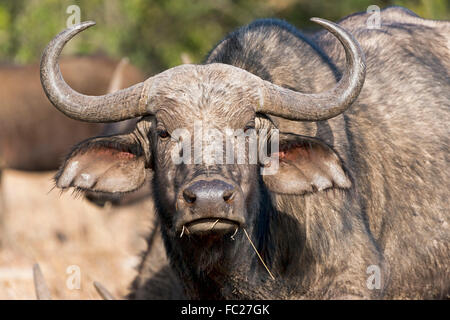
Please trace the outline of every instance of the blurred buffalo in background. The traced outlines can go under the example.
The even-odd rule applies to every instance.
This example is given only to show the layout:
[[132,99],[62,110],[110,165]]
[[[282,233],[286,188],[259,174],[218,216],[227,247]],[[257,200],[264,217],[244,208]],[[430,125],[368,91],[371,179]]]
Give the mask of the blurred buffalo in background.
[[[56,169],[68,146],[94,134],[100,134],[105,128],[105,124],[97,124],[81,123],[63,116],[53,108],[47,99],[40,85],[38,63],[26,66],[0,66],[0,81],[2,85],[0,89],[0,157],[2,168],[37,171]],[[61,69],[68,84],[88,95],[105,94],[108,90],[109,86],[121,82],[118,89],[138,83],[144,79],[143,74],[130,64],[121,69],[121,78],[112,79],[114,72],[118,66],[118,61],[105,57],[69,57],[61,60]]]
[[[49,102],[41,86],[39,76],[39,67],[38,63],[24,66],[4,65],[0,67],[0,132],[0,228],[4,229],[3,223],[5,207],[2,197],[1,184],[2,170],[9,169],[32,171],[44,171],[57,169],[65,152],[72,144],[96,134],[105,135],[126,131],[128,126],[133,126],[134,122],[125,121],[120,123],[104,124],[82,123],[68,118],[59,113]],[[115,91],[142,81],[145,77],[137,68],[128,63],[128,58],[120,61],[103,56],[75,56],[61,59],[61,70],[68,84],[89,95],[97,95]],[[119,200],[101,197],[92,193],[86,196],[98,204],[102,204],[107,200]],[[5,231],[3,229],[0,233],[0,240]]]

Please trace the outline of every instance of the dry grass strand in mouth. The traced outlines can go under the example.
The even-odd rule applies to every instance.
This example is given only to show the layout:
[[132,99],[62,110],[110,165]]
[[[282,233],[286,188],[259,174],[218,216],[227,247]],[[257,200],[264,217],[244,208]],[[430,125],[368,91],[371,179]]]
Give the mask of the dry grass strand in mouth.
[[258,251],[254,245],[247,232],[245,228],[243,228],[243,230],[252,247],[256,253],[259,259],[262,263],[272,279],[275,280],[275,278],[271,272],[268,267],[263,260]]
[[[269,274],[273,281],[275,278],[262,258],[257,249],[250,238],[245,228],[243,228],[243,230],[247,238],[258,257],[261,262]],[[180,238],[182,238],[186,229],[187,233],[189,231],[187,227],[183,226],[182,231],[180,235]],[[219,221],[219,219],[217,219],[213,224],[210,230],[212,230]],[[232,240],[234,240],[234,236],[235,236],[239,228],[236,228],[236,230],[232,236],[231,237]]]
[[234,237],[237,233],[239,228],[237,227],[234,233],[233,234],[232,236],[231,234],[231,240],[233,240],[234,242],[235,238]]
[[188,236],[190,233],[190,232],[188,228],[184,225],[183,224],[181,235],[180,233],[180,238],[182,238],[185,232]]
[[216,224],[218,223],[220,219],[217,219],[213,224],[211,228],[209,229],[212,230],[213,230]]

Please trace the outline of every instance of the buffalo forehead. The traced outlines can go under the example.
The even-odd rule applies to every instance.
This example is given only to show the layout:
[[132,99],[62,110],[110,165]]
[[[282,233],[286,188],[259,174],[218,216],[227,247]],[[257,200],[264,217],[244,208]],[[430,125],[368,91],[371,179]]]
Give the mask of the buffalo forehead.
[[199,71],[179,74],[159,85],[157,90],[152,96],[150,102],[158,107],[156,114],[158,120],[162,122],[170,129],[180,128],[180,123],[187,127],[192,126],[194,121],[199,120],[215,127],[221,127],[240,128],[245,126],[254,116],[254,108],[259,99],[257,88],[247,83],[243,83],[241,78],[234,73],[216,68],[204,68]]

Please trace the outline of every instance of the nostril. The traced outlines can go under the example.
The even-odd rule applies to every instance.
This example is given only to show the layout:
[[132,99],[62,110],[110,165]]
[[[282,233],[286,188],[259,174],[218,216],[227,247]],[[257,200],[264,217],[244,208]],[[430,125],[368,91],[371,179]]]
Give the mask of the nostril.
[[189,190],[187,190],[187,189],[183,191],[183,197],[186,202],[190,204],[193,204],[196,200],[197,199],[196,195]]
[[228,203],[231,203],[233,201],[234,197],[234,190],[226,190],[223,194],[223,200]]

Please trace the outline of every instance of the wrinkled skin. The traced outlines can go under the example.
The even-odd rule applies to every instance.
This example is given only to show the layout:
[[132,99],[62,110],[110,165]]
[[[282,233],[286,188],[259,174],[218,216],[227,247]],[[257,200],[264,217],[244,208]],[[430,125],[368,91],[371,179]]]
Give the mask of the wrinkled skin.
[[[449,293],[449,219],[447,207],[448,189],[448,129],[450,93],[449,24],[418,19],[412,12],[399,8],[390,8],[381,12],[382,30],[366,29],[367,13],[357,14],[341,20],[340,25],[352,33],[361,45],[366,56],[367,74],[364,87],[355,103],[343,114],[326,121],[312,122],[295,122],[254,113],[252,107],[258,98],[253,88],[237,81],[223,64],[230,64],[251,72],[268,81],[303,92],[321,92],[332,87],[340,76],[344,62],[343,50],[333,36],[325,32],[318,32],[309,40],[287,24],[274,20],[259,21],[228,36],[211,51],[203,66],[191,66],[152,93],[151,101],[161,107],[155,115],[142,118],[133,133],[106,138],[94,138],[75,147],[67,158],[56,178],[59,188],[75,187],[86,190],[120,193],[137,189],[144,183],[146,170],[153,170],[152,186],[161,228],[161,233],[169,263],[161,255],[161,240],[157,229],[151,233],[138,276],[133,284],[130,298],[253,299],[446,298]],[[183,127],[192,133],[196,119],[222,132],[226,128],[244,129],[248,127],[280,128],[280,170],[273,176],[260,176],[261,164],[201,165],[175,165],[169,156],[177,144],[169,135],[177,128]],[[181,222],[201,212],[183,200],[185,190],[199,181],[218,179],[234,187],[236,197],[227,216],[222,206],[217,213],[239,222],[237,234],[216,232],[184,234]],[[380,287],[372,290],[367,286],[368,268],[374,265],[379,268],[381,276]],[[275,279],[271,278],[254,252],[244,234],[245,228]]]

